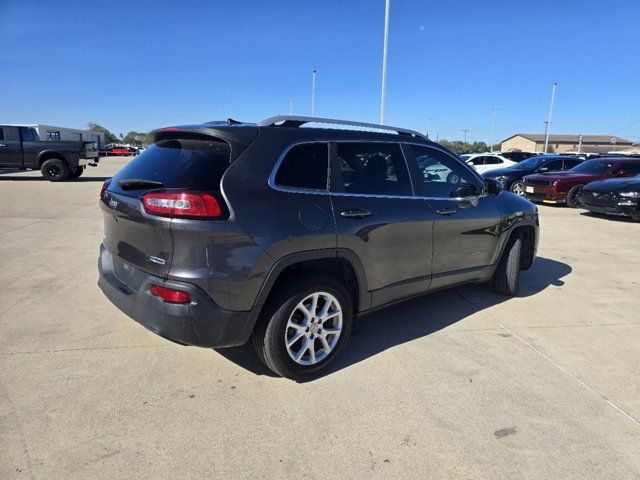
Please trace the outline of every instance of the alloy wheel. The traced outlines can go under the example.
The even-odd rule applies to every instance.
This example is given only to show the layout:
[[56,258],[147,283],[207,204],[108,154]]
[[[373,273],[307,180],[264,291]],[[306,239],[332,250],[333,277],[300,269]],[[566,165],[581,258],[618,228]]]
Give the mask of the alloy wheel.
[[309,295],[298,303],[289,317],[285,331],[285,344],[287,352],[293,361],[301,365],[309,366],[324,361],[336,347],[342,330],[343,322],[343,316],[341,306],[336,297],[326,292],[316,292]]

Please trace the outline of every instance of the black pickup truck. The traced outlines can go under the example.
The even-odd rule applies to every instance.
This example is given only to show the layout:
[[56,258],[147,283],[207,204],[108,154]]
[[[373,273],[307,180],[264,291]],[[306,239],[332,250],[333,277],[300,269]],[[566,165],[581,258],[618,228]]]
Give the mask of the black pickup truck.
[[0,169],[32,169],[41,170],[43,177],[54,182],[79,178],[88,164],[97,164],[99,154],[97,142],[69,141],[41,141],[36,130],[32,127],[11,125],[0,125]]

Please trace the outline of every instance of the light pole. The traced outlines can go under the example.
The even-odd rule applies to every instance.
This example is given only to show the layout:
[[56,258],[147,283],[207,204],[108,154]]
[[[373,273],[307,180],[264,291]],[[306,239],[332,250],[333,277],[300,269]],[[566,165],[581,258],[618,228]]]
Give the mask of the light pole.
[[470,130],[466,129],[463,129],[462,131],[464,135],[464,140],[463,145],[466,146],[467,142],[467,132]]
[[293,100],[291,100],[293,99],[289,100],[289,115],[293,115]]
[[312,86],[311,107],[311,117],[315,116],[315,107],[316,87],[316,80],[317,70],[313,70],[312,73]]
[[382,84],[381,97],[380,124],[384,124],[386,93],[387,64],[388,46],[389,21],[390,9],[390,0],[386,0],[385,13],[384,41],[383,52]]
[[427,129],[426,134],[427,138],[429,138],[429,134],[431,130],[431,118],[429,118],[428,121]]
[[494,137],[495,129],[496,115],[498,108],[499,107],[493,107],[493,116],[492,123],[491,136],[491,140],[490,151],[493,152],[494,150]]
[[550,126],[552,122],[552,115],[554,103],[555,95],[557,84],[557,82],[554,82],[553,85],[550,105],[548,117],[547,121],[545,123],[545,136],[544,153],[547,153]]
[[580,134],[579,136],[578,153],[579,155],[581,152],[581,147],[583,138],[583,134]]

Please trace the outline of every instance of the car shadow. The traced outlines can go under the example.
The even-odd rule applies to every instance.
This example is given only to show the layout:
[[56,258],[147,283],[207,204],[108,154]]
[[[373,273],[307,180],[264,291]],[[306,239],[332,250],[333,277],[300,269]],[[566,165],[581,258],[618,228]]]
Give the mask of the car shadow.
[[605,220],[616,222],[631,223],[639,223],[630,217],[614,215],[601,214],[596,212],[587,211],[585,212],[581,212],[581,215],[588,217],[599,218]]
[[[37,182],[49,182],[49,180],[41,176],[28,176],[17,174],[5,174],[0,171],[0,181],[14,181]],[[73,183],[77,182],[81,183],[88,182],[103,182],[112,177],[100,176],[83,176],[76,179],[69,179],[59,183]]]
[[[388,307],[363,317],[355,323],[349,342],[338,359],[324,376],[334,373],[394,347],[431,334],[447,327],[473,314],[509,300],[511,297],[494,294],[489,284],[471,284],[428,294]],[[517,297],[522,298],[536,295],[550,286],[564,286],[563,278],[570,274],[572,270],[570,266],[562,262],[538,256],[532,268],[521,273],[520,288]],[[252,373],[273,377],[277,376],[258,360],[252,345],[250,341],[244,346],[214,350],[221,355]]]

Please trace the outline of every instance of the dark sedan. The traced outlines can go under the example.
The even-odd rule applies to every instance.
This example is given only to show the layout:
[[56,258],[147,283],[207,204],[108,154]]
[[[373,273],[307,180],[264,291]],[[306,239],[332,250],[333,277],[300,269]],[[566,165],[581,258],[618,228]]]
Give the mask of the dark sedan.
[[523,182],[525,189],[525,197],[531,201],[556,204],[566,203],[570,207],[579,207],[581,191],[586,184],[594,181],[620,177],[632,177],[640,173],[640,159],[634,158],[610,158],[606,159],[599,159],[587,160],[567,171],[542,173],[525,176]]
[[524,196],[524,188],[522,180],[524,176],[536,173],[567,170],[572,168],[582,162],[582,159],[570,156],[546,155],[541,155],[529,158],[509,167],[491,170],[482,176],[486,178],[491,178],[499,182],[504,190],[508,190],[521,196]]
[[583,188],[580,199],[581,207],[593,212],[614,215],[631,217],[635,220],[640,220],[640,174],[632,178],[611,179],[592,182],[588,184]]

